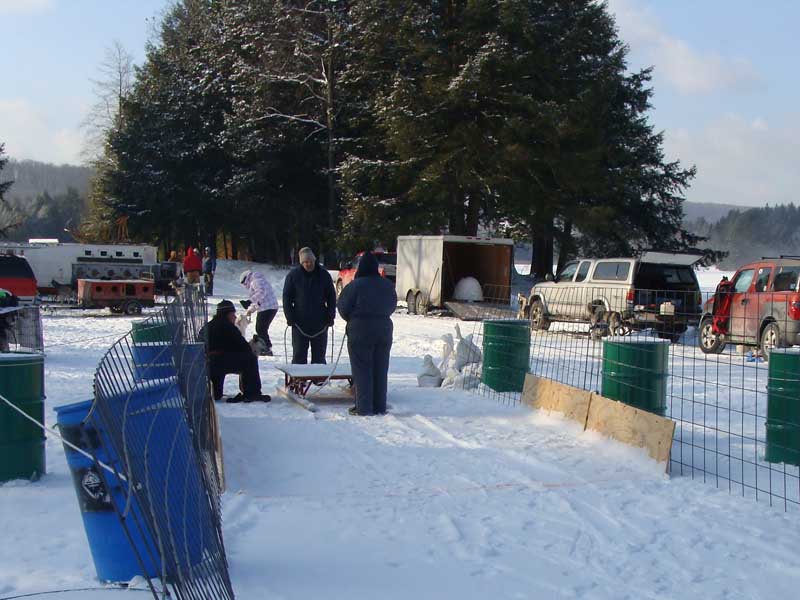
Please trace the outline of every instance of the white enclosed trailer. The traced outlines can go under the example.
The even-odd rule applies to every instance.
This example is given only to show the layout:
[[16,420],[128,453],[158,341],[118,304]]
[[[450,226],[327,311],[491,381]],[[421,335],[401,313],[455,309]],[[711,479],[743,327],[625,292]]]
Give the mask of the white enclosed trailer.
[[140,278],[147,273],[152,273],[157,262],[157,247],[148,245],[124,244],[97,244],[61,243],[54,240],[32,241],[28,243],[19,243],[7,242],[0,245],[0,249],[25,257],[33,270],[40,293],[55,293],[59,288],[74,287],[78,278],[111,279],[123,279]]
[[[475,278],[481,285],[483,296],[487,303],[502,304],[510,299],[514,244],[512,239],[448,235],[412,235],[397,237],[397,267],[396,290],[399,299],[407,302],[410,313],[424,314],[430,308],[448,307],[460,317],[469,318],[466,313],[475,313],[474,303],[457,302],[454,298],[456,286],[465,276]],[[463,310],[469,305],[473,310]]]

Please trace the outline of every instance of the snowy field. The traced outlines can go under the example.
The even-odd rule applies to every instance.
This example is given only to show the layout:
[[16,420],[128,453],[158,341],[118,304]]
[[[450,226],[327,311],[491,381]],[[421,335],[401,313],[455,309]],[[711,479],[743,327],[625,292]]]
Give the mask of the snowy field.
[[[413,317],[401,310],[394,316],[395,334],[390,375],[390,415],[369,418],[349,416],[344,405],[324,406],[314,415],[277,397],[270,404],[218,406],[224,445],[227,491],[223,498],[223,529],[234,589],[239,599],[470,599],[497,598],[522,599],[792,599],[800,582],[800,517],[683,477],[669,477],[642,452],[582,431],[572,422],[467,392],[416,388],[416,375],[424,353],[438,354],[440,335],[453,332],[454,319]],[[102,588],[91,592],[63,593],[52,597],[101,599],[147,596],[140,583],[135,594],[98,585],[60,441],[52,437],[47,443],[47,475],[37,482],[9,482],[0,488],[0,600],[51,590]],[[45,314],[47,421],[54,424],[53,407],[92,397],[92,374],[107,347],[131,328],[130,319],[98,312],[61,311]],[[265,391],[270,392],[281,379],[273,364],[283,360],[285,321],[280,313],[271,328],[276,357],[259,359]],[[222,298],[244,298],[237,276],[245,264],[221,260],[212,306]],[[284,271],[258,265],[280,293]],[[720,272],[703,274],[703,288],[714,287]],[[336,351],[345,330],[340,319],[336,327]],[[225,389],[233,393],[237,384],[230,376]]]

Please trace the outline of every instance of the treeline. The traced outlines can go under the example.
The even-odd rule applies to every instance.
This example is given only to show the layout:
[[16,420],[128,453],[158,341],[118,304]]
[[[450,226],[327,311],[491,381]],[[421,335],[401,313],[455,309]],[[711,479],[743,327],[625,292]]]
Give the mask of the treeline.
[[73,241],[72,233],[76,232],[87,213],[86,194],[92,172],[90,168],[67,165],[55,165],[29,160],[18,161],[5,158],[0,145],[0,200],[0,233],[4,239],[12,241],[26,241],[31,238],[56,238],[62,241]]
[[0,174],[0,179],[13,181],[6,194],[6,199],[15,199],[23,201],[36,198],[46,193],[52,196],[65,194],[67,190],[72,189],[85,198],[88,192],[90,180],[93,174],[93,169],[89,167],[63,164],[59,165],[31,160],[18,160],[9,157]]
[[626,48],[604,3],[593,0],[460,0],[238,1],[180,0],[161,22],[158,42],[151,46],[110,132],[91,193],[93,209],[83,234],[101,235],[100,226],[125,217],[131,236],[160,242],[165,249],[212,240],[235,257],[239,251],[259,260],[286,262],[299,246],[311,245],[327,254],[380,244],[392,247],[397,234],[445,232],[474,235],[480,228],[534,242],[534,272],[550,270],[555,249],[562,261],[578,252],[595,255],[628,254],[640,248],[682,249],[699,241],[681,227],[683,194],[695,172],[663,156],[662,138],[648,121],[650,71],[627,72]]
[[800,208],[791,203],[787,205],[731,211],[724,217],[712,225],[704,219],[699,219],[689,224],[687,228],[701,235],[709,238],[708,243],[729,253],[720,263],[721,268],[732,270],[745,263],[759,259],[765,256],[791,255],[800,256]]

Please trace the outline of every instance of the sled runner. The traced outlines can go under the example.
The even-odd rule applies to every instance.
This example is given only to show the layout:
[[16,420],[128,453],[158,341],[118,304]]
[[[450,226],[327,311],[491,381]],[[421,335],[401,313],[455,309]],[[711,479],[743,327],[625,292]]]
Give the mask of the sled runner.
[[280,364],[275,367],[284,373],[284,387],[276,389],[281,395],[305,408],[311,412],[317,412],[317,407],[314,401],[345,401],[352,402],[352,392],[350,388],[344,390],[337,388],[334,393],[316,393],[317,388],[313,386],[322,386],[330,377],[330,381],[339,380],[346,380],[352,387],[352,376],[350,364],[337,364],[332,374],[332,366],[325,364]]

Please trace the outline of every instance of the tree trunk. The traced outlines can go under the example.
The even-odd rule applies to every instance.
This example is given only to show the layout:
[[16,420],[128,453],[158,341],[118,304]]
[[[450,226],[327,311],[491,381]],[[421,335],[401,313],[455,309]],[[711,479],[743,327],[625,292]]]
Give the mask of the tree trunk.
[[554,251],[553,236],[553,216],[538,215],[538,216],[531,225],[533,252],[531,263],[531,274],[543,278],[548,272],[552,275]]
[[462,198],[460,193],[455,191],[451,192],[449,212],[449,233],[456,235],[466,235],[466,229],[463,198]]
[[472,236],[476,236],[478,231],[480,208],[480,197],[476,194],[470,194],[467,207],[466,224],[466,235]]
[[326,100],[327,150],[328,171],[327,175],[328,185],[328,225],[330,232],[334,231],[336,223],[336,200],[334,170],[335,166],[334,141],[334,76],[333,72],[334,54],[334,47],[332,19],[332,15],[328,13],[328,34],[329,50],[327,72]]
[[558,262],[556,270],[556,273],[560,272],[566,262],[572,258],[574,254],[574,241],[572,237],[572,231],[573,225],[571,220],[565,220],[563,226],[563,230],[559,231],[558,236],[559,243]]

